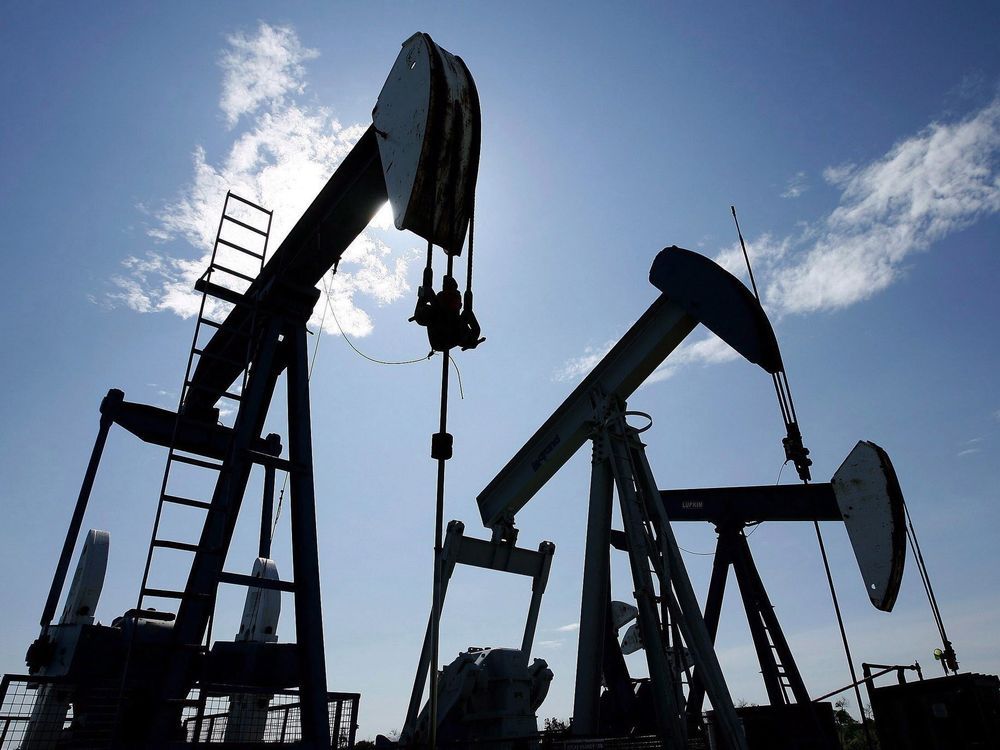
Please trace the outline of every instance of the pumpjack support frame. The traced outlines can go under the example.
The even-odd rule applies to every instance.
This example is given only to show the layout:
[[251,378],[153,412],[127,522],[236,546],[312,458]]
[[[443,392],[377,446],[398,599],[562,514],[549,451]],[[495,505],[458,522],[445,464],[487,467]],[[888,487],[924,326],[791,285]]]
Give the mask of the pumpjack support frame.
[[[546,588],[555,547],[549,540],[541,542],[536,551],[493,541],[487,541],[465,536],[465,525],[454,519],[448,525],[441,557],[441,583],[437,613],[442,612],[449,584],[457,564],[525,576],[532,579],[532,593],[525,622],[520,650],[524,665],[528,663],[534,639],[542,597]],[[403,744],[412,743],[415,739],[421,700],[431,663],[431,650],[432,624],[429,618],[401,737]]]
[[[674,522],[708,521],[716,526],[718,539],[705,606],[705,620],[713,640],[717,633],[729,569],[733,568],[770,703],[773,707],[795,703],[807,706],[811,701],[752,556],[744,529],[762,522],[838,521],[846,525],[872,605],[881,610],[891,611],[898,592],[905,562],[905,536],[902,525],[903,499],[888,453],[873,443],[860,440],[828,483],[791,485],[660,490],[661,499]],[[687,710],[691,717],[701,712],[705,691],[697,671],[692,681]],[[628,544],[622,533],[614,534],[611,542],[622,549]]]
[[[389,199],[402,227],[458,255],[469,225],[479,161],[480,109],[473,79],[462,61],[436,45],[427,34],[416,34],[406,41],[378,100],[377,125],[371,124],[256,277],[229,268],[218,269],[249,284],[241,293],[203,277],[195,288],[233,305],[224,320],[198,319],[216,330],[202,347],[195,341],[185,378],[183,403],[177,413],[125,401],[121,392],[112,391],[102,406],[101,426],[43,617],[43,636],[60,594],[108,432],[115,421],[146,441],[169,447],[168,469],[175,450],[202,456],[188,461],[219,472],[211,502],[170,496],[170,502],[208,510],[198,544],[153,538],[152,545],[195,553],[184,591],[148,588],[144,577],[140,597],[169,597],[181,602],[172,625],[158,612],[156,633],[167,640],[137,661],[133,675],[122,680],[124,687],[137,686],[143,697],[126,711],[143,747],[172,740],[189,689],[213,662],[204,645],[219,583],[239,583],[294,592],[297,634],[295,679],[301,688],[303,742],[310,747],[330,747],[312,468],[306,323],[319,296],[316,286]],[[252,578],[222,571],[253,465],[263,464],[270,482],[277,467],[290,472],[294,583]],[[279,459],[280,448],[260,435],[280,374],[287,373],[289,458]],[[238,402],[234,428],[216,425],[220,397]],[[145,609],[133,609],[125,618],[132,634],[137,633]],[[243,222],[243,228],[266,238],[271,228],[264,230]],[[228,390],[245,372],[247,376],[241,393]],[[266,527],[262,521],[260,552],[267,552]],[[131,646],[139,641],[130,634],[127,654],[138,656]],[[266,250],[249,254],[262,263],[266,255]],[[270,213],[254,203],[237,197],[249,207]]]
[[[234,429],[233,438],[195,554],[185,591],[170,637],[179,655],[185,645],[201,641],[214,607],[214,598],[254,462],[250,452],[251,444],[261,438],[265,418],[281,372],[287,370],[290,506],[296,625],[296,647],[301,696],[303,736],[308,741],[319,745],[330,743],[320,588],[311,441],[306,322],[319,293],[312,289],[302,293],[298,304],[287,304],[265,316],[255,360]],[[181,658],[172,659],[164,672],[153,736],[168,736],[180,713],[175,703],[186,696],[192,681],[192,665]]]
[[[680,632],[709,680],[727,744],[734,749],[746,746],[728,691],[692,590],[636,431],[625,422],[626,400],[701,321],[746,358],[772,374],[782,367],[776,339],[760,304],[739,280],[703,256],[673,245],[659,253],[651,266],[650,281],[662,294],[476,498],[484,525],[492,530],[495,541],[516,540],[515,515],[588,439],[594,444],[573,724],[575,734],[586,735],[598,732],[600,686],[610,667],[606,659],[622,658],[616,640],[606,637],[610,607],[609,557],[614,486],[617,490],[630,544],[630,554],[640,618],[647,649],[659,733],[677,743],[685,739],[686,729],[679,679],[664,655],[671,633]],[[654,595],[649,563],[658,574],[659,593]]]

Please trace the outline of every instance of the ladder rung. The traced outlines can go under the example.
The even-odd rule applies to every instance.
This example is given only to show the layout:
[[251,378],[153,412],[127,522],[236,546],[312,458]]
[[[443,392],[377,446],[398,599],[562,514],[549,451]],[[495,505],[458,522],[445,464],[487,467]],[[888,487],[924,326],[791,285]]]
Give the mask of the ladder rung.
[[211,353],[197,347],[193,349],[194,353],[200,356],[238,366],[242,369],[246,369],[246,363],[226,357]]
[[211,266],[212,269],[228,274],[252,283],[256,279],[248,275],[234,270],[217,263],[213,263]]
[[[204,276],[195,281],[195,290],[222,300],[231,304],[247,307],[252,307],[252,303],[241,293],[213,283],[206,280]],[[221,324],[214,327],[221,327]]]
[[259,210],[271,216],[273,212],[234,193],[230,192],[229,197],[236,199],[243,203]]
[[263,578],[223,571],[219,576],[218,582],[256,588],[271,589],[286,592],[295,592],[295,586],[294,582]]
[[185,506],[199,508],[207,510],[211,508],[211,503],[167,494],[163,494],[161,499],[162,501]]
[[264,256],[242,247],[220,237],[217,242],[231,248],[248,255],[258,260],[263,260]]
[[247,223],[239,220],[225,214],[224,219],[244,228],[254,232],[262,236],[267,236],[267,231],[262,230]]
[[[224,324],[224,323],[200,316],[199,322],[220,330]],[[228,333],[235,336],[240,336],[245,338],[249,338],[250,334],[241,330],[233,330]]]
[[172,549],[191,552],[197,552],[201,547],[197,544],[181,542],[169,540],[163,540],[153,539],[152,546],[156,547]]
[[[170,458],[179,462],[207,469],[220,470],[224,464],[221,463],[208,461],[190,456],[173,453]],[[189,501],[199,503],[202,501]]]
[[143,588],[141,592],[141,597],[151,597],[177,599],[209,598],[207,594],[194,594],[182,591],[151,588]]

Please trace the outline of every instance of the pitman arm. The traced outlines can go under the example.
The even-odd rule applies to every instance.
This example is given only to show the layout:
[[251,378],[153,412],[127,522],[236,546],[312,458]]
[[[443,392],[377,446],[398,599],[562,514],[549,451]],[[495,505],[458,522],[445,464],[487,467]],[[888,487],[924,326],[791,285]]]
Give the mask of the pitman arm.
[[494,531],[494,539],[512,537],[514,516],[584,443],[594,427],[596,399],[618,398],[624,402],[691,332],[701,322],[750,361],[773,373],[782,366],[774,333],[760,305],[740,281],[706,257],[672,245],[659,253],[650,270],[650,281],[662,294],[476,498],[484,525]]

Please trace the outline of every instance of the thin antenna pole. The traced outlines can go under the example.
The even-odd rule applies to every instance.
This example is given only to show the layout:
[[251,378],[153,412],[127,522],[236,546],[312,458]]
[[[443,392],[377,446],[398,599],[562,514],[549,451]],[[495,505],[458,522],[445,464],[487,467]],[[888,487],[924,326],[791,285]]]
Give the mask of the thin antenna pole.
[[[783,371],[779,373],[772,373],[773,384],[783,420],[786,427],[795,422],[794,409],[791,404],[790,391],[787,384],[787,377]],[[761,300],[747,249],[738,219],[735,206],[731,204],[731,210],[752,288],[756,300],[762,308]],[[782,380],[782,375],[784,375],[784,384]]]
[[735,206],[731,204],[731,210],[737,230],[740,243],[745,260],[754,294],[759,303],[760,301],[760,295],[755,280],[745,243],[741,230],[737,216]]

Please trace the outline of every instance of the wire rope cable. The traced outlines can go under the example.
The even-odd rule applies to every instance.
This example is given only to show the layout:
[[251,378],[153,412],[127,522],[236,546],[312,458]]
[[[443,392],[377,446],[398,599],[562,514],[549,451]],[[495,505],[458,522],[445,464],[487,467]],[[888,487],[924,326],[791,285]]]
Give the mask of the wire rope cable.
[[[848,638],[824,541],[818,521],[813,521],[815,531],[840,632],[845,654],[854,688],[864,733],[866,746],[869,750],[873,749],[871,730],[865,711]],[[773,383],[787,433],[786,442],[786,463],[795,457],[788,451],[794,437],[798,442],[798,448],[803,452],[802,459],[809,453],[802,448],[802,441],[787,374],[782,363],[780,370],[772,374]],[[754,294],[758,304],[762,305],[749,256],[736,213],[735,206],[730,206]],[[800,467],[799,460],[794,460],[795,464],[804,485],[809,483],[808,462],[804,468]],[[780,480],[781,469],[777,478]]]
[[846,630],[824,542],[818,521],[813,521],[814,527],[820,550],[823,563],[825,570],[847,660],[865,736],[866,744],[869,749],[873,748],[870,727],[866,714],[863,701]]
[[917,539],[916,533],[908,507],[904,498],[903,505],[907,525],[906,532],[908,539],[916,557],[918,570],[925,590],[935,623],[942,641],[945,651],[942,657],[942,663],[946,672],[950,669],[957,673],[957,663],[952,645],[947,636],[941,614],[919,543]]
[[[324,306],[324,317],[327,310],[331,313],[341,335],[353,351],[363,358],[375,364],[388,365],[405,365],[423,362],[431,358],[435,352],[432,351],[423,357],[404,360],[384,360],[370,356],[361,351],[352,341],[348,336],[340,323],[332,302],[332,293],[324,275],[323,282],[325,303]],[[320,328],[322,332],[322,318]],[[336,266],[333,271],[336,273]],[[312,372],[310,368],[310,377]]]
[[[319,334],[315,343],[307,378],[311,380],[315,366],[327,311],[329,311],[343,339],[355,353],[364,359],[375,364],[384,365],[406,365],[426,362],[438,353],[431,350],[426,356],[405,360],[385,360],[370,356],[358,348],[344,330],[336,314],[332,301],[332,293],[324,276],[323,282],[325,305],[319,324]],[[283,499],[288,479],[288,472],[286,471],[283,478],[282,486],[280,490],[271,529],[271,538],[273,539],[280,516],[283,504]],[[458,363],[449,353],[448,358],[456,374],[459,391],[460,399],[464,401],[464,385]]]

